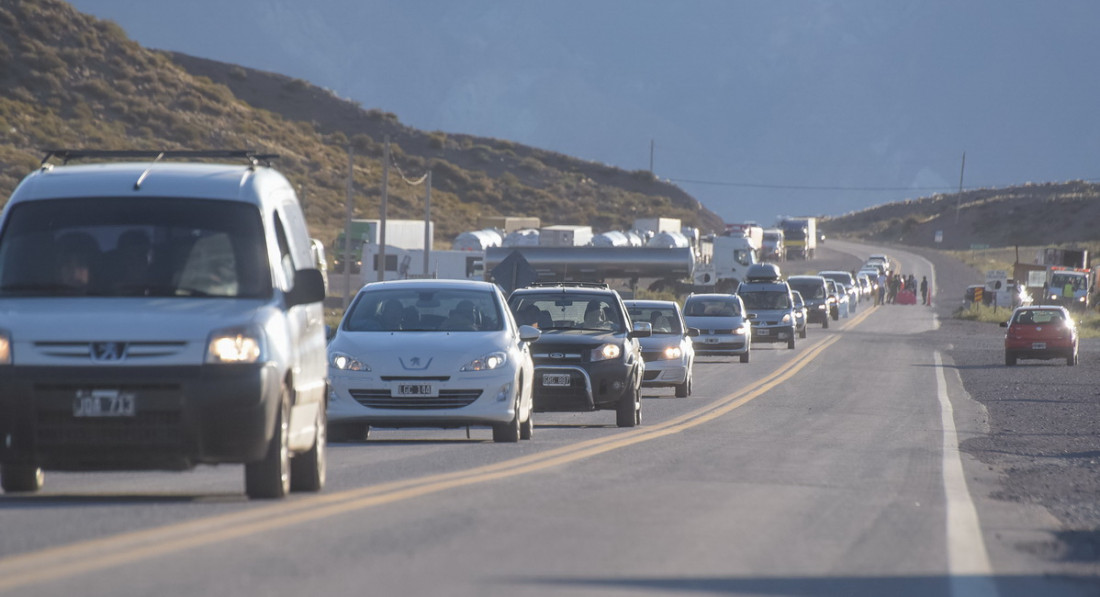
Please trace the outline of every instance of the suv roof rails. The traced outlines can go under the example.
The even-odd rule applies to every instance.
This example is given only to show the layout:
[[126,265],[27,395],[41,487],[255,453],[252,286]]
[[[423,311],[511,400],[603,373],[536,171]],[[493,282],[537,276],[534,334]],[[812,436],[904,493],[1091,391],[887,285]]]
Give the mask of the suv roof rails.
[[150,159],[155,162],[165,159],[239,159],[247,160],[252,168],[262,163],[270,168],[272,160],[279,158],[279,154],[267,154],[245,149],[237,150],[116,150],[60,149],[43,149],[45,154],[39,166],[46,166],[50,159],[57,158],[65,164],[72,160],[95,158],[119,160],[120,159]]
[[585,282],[563,281],[557,281],[553,282],[534,282],[524,287],[530,288],[535,287],[581,287],[586,288],[609,289],[609,286],[605,283]]

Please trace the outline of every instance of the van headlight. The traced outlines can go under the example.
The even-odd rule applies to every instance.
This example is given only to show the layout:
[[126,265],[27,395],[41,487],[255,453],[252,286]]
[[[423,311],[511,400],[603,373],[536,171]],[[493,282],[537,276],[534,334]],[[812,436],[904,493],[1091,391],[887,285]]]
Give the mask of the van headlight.
[[467,363],[460,368],[461,372],[482,371],[494,370],[504,365],[507,361],[507,354],[499,351],[490,353],[475,359]]
[[618,358],[621,354],[621,347],[617,344],[609,343],[601,346],[591,351],[591,361],[595,362],[600,361]]
[[0,330],[0,365],[10,365],[12,362],[11,345],[10,332],[4,330]]
[[266,346],[263,334],[259,329],[250,327],[241,328],[229,328],[212,332],[209,338],[206,354],[205,362],[209,364],[246,364],[260,362],[266,358]]

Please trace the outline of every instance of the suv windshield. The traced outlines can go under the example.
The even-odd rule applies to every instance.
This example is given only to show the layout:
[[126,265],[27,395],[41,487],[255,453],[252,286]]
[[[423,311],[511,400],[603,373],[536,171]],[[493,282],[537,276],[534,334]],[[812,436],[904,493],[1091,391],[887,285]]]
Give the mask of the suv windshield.
[[260,214],[256,207],[245,203],[188,199],[85,198],[36,201],[14,206],[0,240],[0,296],[79,296],[236,297],[266,298],[271,296],[272,282]]
[[626,329],[622,316],[612,300],[605,295],[555,292],[557,293],[525,293],[513,297],[510,305],[517,318],[517,323],[537,326],[543,331],[557,329],[577,329],[619,332]]
[[750,291],[740,295],[745,305],[745,309],[758,309],[762,310],[773,309],[783,309],[790,308],[789,296],[787,292],[783,291]]

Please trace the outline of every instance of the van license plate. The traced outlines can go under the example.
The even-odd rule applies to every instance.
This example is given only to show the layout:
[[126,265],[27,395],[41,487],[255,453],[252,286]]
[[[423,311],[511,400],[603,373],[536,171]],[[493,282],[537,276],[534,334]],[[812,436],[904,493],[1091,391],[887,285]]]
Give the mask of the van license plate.
[[93,390],[78,390],[73,402],[73,417],[132,417],[136,415],[135,396],[131,393],[125,392],[115,389],[97,389]]
[[543,386],[565,387],[571,385],[571,376],[568,374],[543,374]]
[[425,384],[405,383],[403,384],[398,384],[394,395],[400,397],[433,397],[436,395],[435,390],[432,384]]

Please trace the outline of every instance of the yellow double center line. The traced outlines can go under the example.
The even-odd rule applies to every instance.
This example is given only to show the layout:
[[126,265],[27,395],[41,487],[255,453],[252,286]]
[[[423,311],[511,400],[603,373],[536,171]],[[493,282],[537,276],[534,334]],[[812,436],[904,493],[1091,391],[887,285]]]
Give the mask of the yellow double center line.
[[[224,541],[457,488],[539,471],[680,432],[715,419],[751,401],[792,377],[842,336],[833,335],[812,344],[807,351],[795,357],[789,365],[707,405],[661,423],[480,467],[291,500],[262,507],[155,528],[91,540],[0,559],[0,592],[20,587],[115,567]],[[840,329],[852,328],[867,317],[874,309],[867,309]]]

